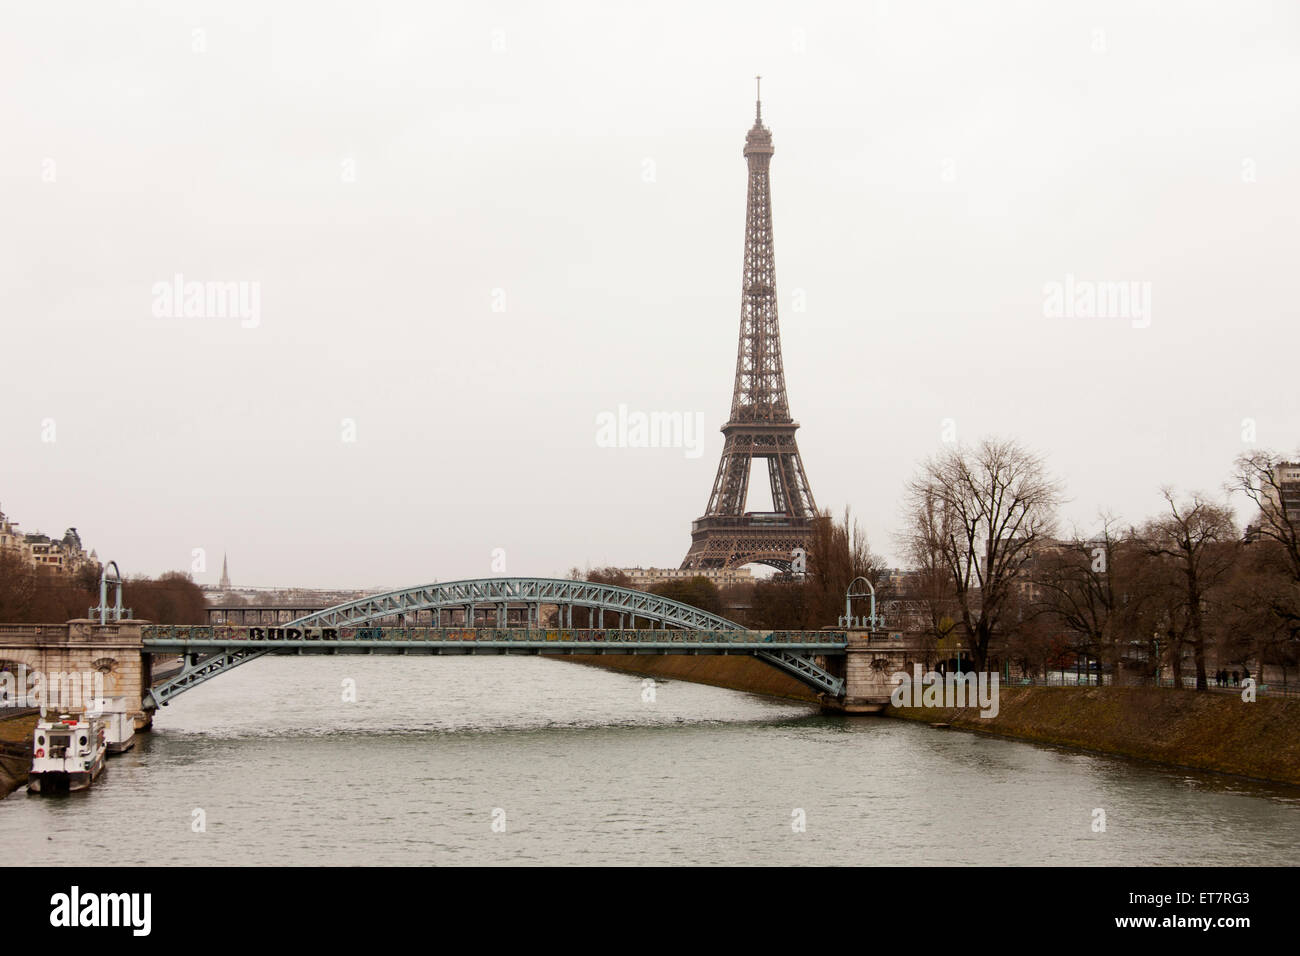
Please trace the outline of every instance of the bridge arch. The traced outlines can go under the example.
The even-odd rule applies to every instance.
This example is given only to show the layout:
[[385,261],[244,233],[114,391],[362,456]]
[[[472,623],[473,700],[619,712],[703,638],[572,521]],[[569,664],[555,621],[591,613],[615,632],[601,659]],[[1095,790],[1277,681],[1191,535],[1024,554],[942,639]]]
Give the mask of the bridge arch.
[[[389,618],[465,607],[502,609],[553,606],[568,609],[580,607],[623,615],[625,619],[640,619],[662,627],[725,630],[742,630],[741,625],[722,617],[665,597],[624,587],[575,580],[544,578],[502,577],[428,584],[358,599],[300,617],[285,626],[325,626],[338,627],[372,623]],[[532,626],[540,626],[540,621],[532,620]]]

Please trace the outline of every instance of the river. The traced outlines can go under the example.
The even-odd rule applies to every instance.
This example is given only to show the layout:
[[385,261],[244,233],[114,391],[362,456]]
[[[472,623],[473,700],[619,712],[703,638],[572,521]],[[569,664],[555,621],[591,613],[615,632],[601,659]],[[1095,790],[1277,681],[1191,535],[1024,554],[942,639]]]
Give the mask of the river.
[[[253,662],[183,695],[161,712],[132,752],[113,758],[91,791],[39,798],[20,790],[0,802],[0,858],[8,865],[397,864],[1082,864],[1086,865],[1293,864],[1300,860],[1300,791],[886,719],[824,716],[807,707],[679,681],[646,685],[639,678],[543,658],[274,657]],[[1095,809],[1105,811],[1105,832],[1094,832]]]

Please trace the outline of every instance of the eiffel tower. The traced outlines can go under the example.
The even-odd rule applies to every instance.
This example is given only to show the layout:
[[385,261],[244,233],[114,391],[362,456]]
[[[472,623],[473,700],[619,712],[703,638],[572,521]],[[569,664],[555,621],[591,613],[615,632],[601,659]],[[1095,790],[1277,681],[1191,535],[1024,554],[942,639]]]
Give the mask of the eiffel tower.
[[[790,414],[783,370],[777,311],[769,168],[773,150],[771,131],[761,124],[761,86],[754,124],[747,135],[743,152],[749,169],[739,346],[733,399],[729,421],[721,428],[726,441],[706,513],[692,524],[692,542],[681,569],[730,568],[760,562],[788,572],[793,566],[795,549],[808,549],[818,515],[794,436],[798,426]],[[745,512],[752,463],[755,458],[766,459],[773,508],[771,512]]]

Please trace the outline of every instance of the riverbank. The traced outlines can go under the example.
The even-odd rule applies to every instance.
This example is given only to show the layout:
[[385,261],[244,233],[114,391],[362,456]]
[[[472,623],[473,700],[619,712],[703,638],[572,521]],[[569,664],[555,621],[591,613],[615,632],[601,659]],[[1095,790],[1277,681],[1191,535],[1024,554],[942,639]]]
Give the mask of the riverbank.
[[30,711],[20,715],[0,717],[0,800],[14,790],[26,784],[31,762],[31,741],[38,715]]
[[934,723],[947,723],[953,728],[1145,760],[1188,769],[1211,771],[1300,786],[1300,699],[1263,697],[1252,703],[1244,703],[1239,696],[1141,687],[1001,687],[997,717],[981,718],[977,709],[941,708],[887,708],[886,715]]

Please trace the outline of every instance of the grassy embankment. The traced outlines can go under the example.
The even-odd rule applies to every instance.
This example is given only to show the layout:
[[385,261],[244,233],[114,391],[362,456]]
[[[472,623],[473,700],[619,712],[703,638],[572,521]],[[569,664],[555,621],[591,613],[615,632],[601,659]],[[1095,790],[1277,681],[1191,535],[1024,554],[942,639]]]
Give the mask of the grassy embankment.
[[956,728],[1141,759],[1185,768],[1233,774],[1300,786],[1300,699],[1261,697],[1253,703],[1244,703],[1238,695],[1138,687],[1004,687],[1000,688],[998,716],[984,719],[976,709],[888,708],[889,715],[930,722],[945,722]]

